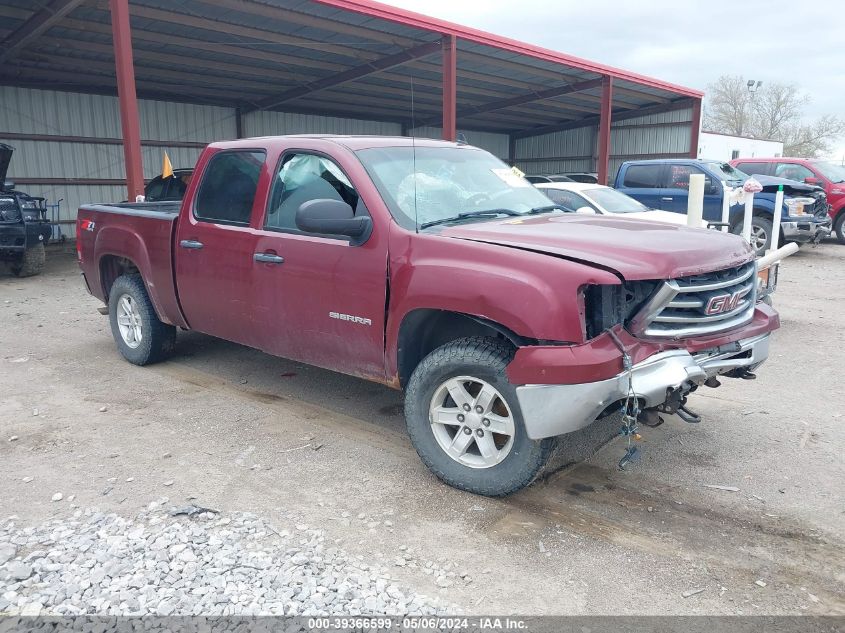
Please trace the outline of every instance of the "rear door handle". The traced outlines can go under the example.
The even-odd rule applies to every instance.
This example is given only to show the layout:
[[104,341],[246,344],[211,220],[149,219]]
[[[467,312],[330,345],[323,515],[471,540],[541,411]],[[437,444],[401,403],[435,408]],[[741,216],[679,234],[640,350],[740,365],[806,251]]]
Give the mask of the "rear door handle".
[[280,264],[284,263],[284,258],[280,256],[270,253],[254,253],[254,261],[264,263],[276,264]]
[[661,197],[661,201],[673,201],[673,197]]
[[188,249],[202,249],[204,245],[200,242],[195,240],[181,240],[180,243],[180,247]]

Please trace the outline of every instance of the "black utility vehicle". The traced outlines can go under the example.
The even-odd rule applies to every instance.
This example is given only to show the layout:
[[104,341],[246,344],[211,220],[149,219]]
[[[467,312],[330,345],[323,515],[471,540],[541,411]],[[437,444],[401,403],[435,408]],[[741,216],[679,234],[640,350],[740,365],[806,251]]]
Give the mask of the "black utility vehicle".
[[11,146],[0,143],[0,261],[8,263],[15,275],[22,277],[36,275],[42,271],[45,261],[45,245],[52,233],[52,228],[46,217],[45,198],[33,197],[15,189],[15,183],[6,180],[7,171],[14,150]]

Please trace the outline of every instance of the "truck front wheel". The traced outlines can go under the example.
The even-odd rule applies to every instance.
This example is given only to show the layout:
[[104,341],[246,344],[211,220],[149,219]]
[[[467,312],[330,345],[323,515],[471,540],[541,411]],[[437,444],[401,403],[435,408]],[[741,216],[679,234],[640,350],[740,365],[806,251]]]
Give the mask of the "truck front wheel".
[[845,209],[841,209],[839,213],[835,220],[834,225],[834,231],[840,244],[845,244]]
[[[752,218],[751,229],[751,245],[754,249],[758,257],[762,257],[771,245],[773,229],[772,221],[768,218],[762,215],[754,214]],[[742,234],[743,223],[741,219],[731,227],[731,232],[738,235]]]
[[134,364],[141,366],[164,360],[175,348],[176,328],[159,321],[140,275],[122,275],[113,283],[109,296],[109,316],[112,333],[119,350],[125,359]]
[[13,274],[19,277],[26,277],[38,275],[43,271],[46,257],[44,244],[40,242],[24,251],[20,262],[12,265],[12,270]]
[[405,400],[405,416],[410,439],[421,459],[434,474],[447,484],[473,493],[490,496],[508,495],[530,484],[542,470],[554,447],[554,438],[537,441],[531,440],[526,433],[514,386],[506,379],[505,368],[513,356],[513,348],[494,338],[462,338],[449,343],[433,351],[417,366],[408,383]]

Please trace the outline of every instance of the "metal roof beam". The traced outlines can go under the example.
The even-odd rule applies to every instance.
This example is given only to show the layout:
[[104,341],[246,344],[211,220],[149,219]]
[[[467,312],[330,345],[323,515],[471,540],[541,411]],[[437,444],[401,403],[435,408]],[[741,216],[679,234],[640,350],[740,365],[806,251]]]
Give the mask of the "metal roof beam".
[[[601,86],[601,79],[598,79],[536,91],[490,102],[476,106],[460,108],[458,112],[458,117],[468,117],[543,100],[553,98],[580,91],[587,90]],[[570,109],[575,110],[581,110],[581,107],[573,105]],[[424,121],[422,125],[429,125],[435,121]],[[561,106],[566,109],[566,104]],[[595,111],[591,109],[587,111]]]
[[300,87],[289,90],[261,101],[256,109],[268,109],[277,107],[285,102],[304,97],[314,92],[326,89],[390,69],[412,60],[419,59],[433,54],[441,49],[440,40],[419,45],[366,63],[315,81]]
[[[514,138],[524,138],[584,127],[593,126],[599,123],[599,116],[594,116],[574,120],[564,121],[555,124],[520,130],[513,133]],[[692,107],[694,99],[688,98],[682,98],[668,103],[619,113],[613,112],[612,118],[614,122],[634,118]]]
[[655,95],[644,91],[636,90],[630,88],[618,87],[614,86],[614,92],[623,95],[634,97],[640,99],[645,99],[657,103],[668,103],[672,100],[666,97]]
[[71,11],[81,4],[85,0],[53,0],[45,4],[0,43],[0,63],[6,60],[19,50],[24,48],[34,39],[41,35],[58,22]]

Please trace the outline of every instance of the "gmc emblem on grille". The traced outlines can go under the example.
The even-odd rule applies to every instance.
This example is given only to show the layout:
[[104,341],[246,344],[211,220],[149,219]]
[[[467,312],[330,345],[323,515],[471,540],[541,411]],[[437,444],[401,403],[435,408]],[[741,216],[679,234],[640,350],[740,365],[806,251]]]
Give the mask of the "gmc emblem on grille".
[[737,307],[742,297],[748,291],[742,290],[731,294],[725,294],[712,297],[707,304],[704,311],[706,315],[714,315],[732,311]]

